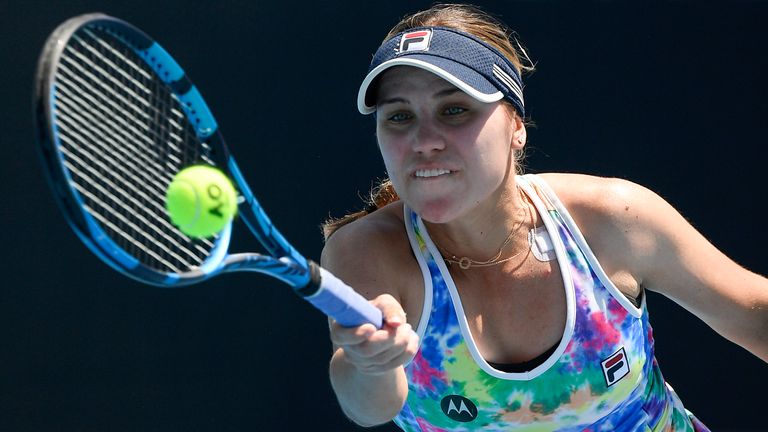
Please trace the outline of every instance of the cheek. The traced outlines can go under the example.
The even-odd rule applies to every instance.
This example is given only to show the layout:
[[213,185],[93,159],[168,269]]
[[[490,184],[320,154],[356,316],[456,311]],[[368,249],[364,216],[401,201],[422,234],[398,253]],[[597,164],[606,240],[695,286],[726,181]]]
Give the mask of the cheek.
[[399,172],[402,168],[402,164],[403,152],[399,150],[399,148],[393,140],[377,137],[379,151],[389,176],[394,182],[398,181],[397,177]]
[[482,158],[478,163],[483,165],[483,169],[479,170],[478,178],[478,182],[483,189],[494,190],[500,186],[504,179],[507,171],[506,156],[498,153],[492,154],[489,153]]
[[394,153],[393,148],[390,142],[382,140],[378,135],[377,138],[377,143],[380,154],[384,162],[388,169],[389,169],[391,162],[394,158]]
[[498,137],[485,143],[479,142],[474,151],[465,155],[465,160],[471,160],[474,167],[473,174],[480,188],[493,190],[501,185],[511,169],[510,160],[512,150],[510,146]]

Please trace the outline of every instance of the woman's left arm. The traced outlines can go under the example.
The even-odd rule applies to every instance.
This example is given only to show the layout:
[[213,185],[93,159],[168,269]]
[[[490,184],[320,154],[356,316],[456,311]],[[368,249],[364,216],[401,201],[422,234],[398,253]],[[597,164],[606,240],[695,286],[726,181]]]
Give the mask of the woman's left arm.
[[604,179],[609,192],[602,197],[611,197],[610,204],[604,204],[605,215],[611,219],[614,227],[620,229],[624,236],[622,243],[628,247],[622,259],[642,287],[667,296],[698,317],[723,336],[768,362],[768,279],[750,271],[739,265],[720,251],[692,226],[676,209],[655,193],[639,185],[624,180]]

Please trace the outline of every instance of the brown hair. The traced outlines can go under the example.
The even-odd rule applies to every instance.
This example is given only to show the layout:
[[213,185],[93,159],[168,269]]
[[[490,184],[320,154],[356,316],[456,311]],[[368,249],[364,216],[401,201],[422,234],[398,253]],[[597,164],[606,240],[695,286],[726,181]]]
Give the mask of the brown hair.
[[[384,40],[388,40],[395,35],[411,28],[427,26],[439,26],[453,28],[474,35],[497,49],[507,57],[515,66],[521,74],[533,71],[534,67],[527,54],[514,33],[501,22],[489,14],[475,6],[464,4],[437,4],[426,10],[407,15],[389,31]],[[365,201],[366,207],[362,210],[352,213],[340,218],[332,218],[326,221],[322,226],[323,233],[326,240],[339,228],[399,199],[390,180],[384,179],[371,189],[369,196]],[[508,103],[511,115],[517,115],[512,105]],[[519,162],[522,157],[522,153],[518,153],[515,159]]]

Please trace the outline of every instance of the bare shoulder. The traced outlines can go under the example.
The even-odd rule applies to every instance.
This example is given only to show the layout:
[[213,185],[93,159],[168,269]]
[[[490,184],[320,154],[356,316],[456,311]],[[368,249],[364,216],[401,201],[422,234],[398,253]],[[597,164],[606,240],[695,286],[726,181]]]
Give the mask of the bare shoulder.
[[371,299],[381,294],[389,293],[399,300],[402,296],[402,276],[413,263],[410,247],[404,224],[402,203],[395,202],[364,217],[339,228],[326,242],[321,258],[322,266],[335,274],[367,298]]
[[660,200],[659,196],[648,189],[638,184],[625,179],[578,174],[562,173],[547,173],[538,175],[547,182],[555,192],[559,198],[569,210],[596,212],[590,216],[602,214],[607,216],[621,214],[632,209],[634,204],[643,203],[649,200]]
[[660,227],[654,225],[666,222],[665,217],[676,212],[663,198],[646,187],[625,179],[576,174],[549,173],[540,175],[550,186],[581,228],[593,236],[604,234],[614,236],[618,228],[623,235],[635,233],[644,228],[652,229]]
[[[653,264],[653,258],[658,252],[660,231],[665,229],[663,224],[670,222],[670,216],[677,213],[663,199],[649,189],[628,180],[577,174],[548,173],[540,175],[553,190],[573,218],[603,267],[620,290],[636,298],[647,276],[647,268]],[[676,215],[672,219],[683,219]]]
[[574,219],[601,263],[616,274],[631,275],[634,280],[646,288],[674,296],[680,295],[677,288],[684,274],[694,268],[698,271],[710,267],[732,268],[729,260],[710,243],[671,205],[658,194],[643,186],[627,180],[574,174],[543,174],[542,178],[550,185]]
[[676,209],[655,193],[644,187],[625,180],[566,174],[546,174],[541,176],[552,188],[572,215],[601,264],[620,289],[630,295],[639,287],[664,294],[703,320],[722,335],[746,348],[768,362],[768,295],[768,279],[743,268],[719,250],[691,225]]

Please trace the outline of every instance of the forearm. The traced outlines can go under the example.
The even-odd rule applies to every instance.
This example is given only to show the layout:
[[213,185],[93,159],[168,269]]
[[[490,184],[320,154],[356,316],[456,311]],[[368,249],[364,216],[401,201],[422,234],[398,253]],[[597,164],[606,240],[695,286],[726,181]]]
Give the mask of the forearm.
[[390,421],[401,409],[408,394],[407,380],[402,366],[380,374],[364,374],[358,371],[354,365],[346,361],[343,349],[337,349],[331,360],[330,367],[330,375],[331,383],[344,413],[353,421],[362,426],[373,426]]
[[734,295],[717,298],[711,302],[716,307],[712,310],[719,312],[719,315],[713,312],[703,316],[704,321],[724,337],[746,349],[764,361],[768,363],[768,279],[754,273],[743,272],[732,280],[737,281],[732,285],[737,287]]
[[751,276],[753,281],[751,295],[749,295],[745,309],[745,316],[747,316],[751,324],[748,333],[747,340],[745,347],[751,352],[767,363],[768,363],[768,279],[753,272]]
[[[768,295],[764,295],[762,301],[754,301],[747,304],[739,315],[743,324],[741,328],[734,332],[734,336],[729,338],[743,347],[768,364]],[[768,286],[763,278],[764,285],[764,289],[768,291]]]

